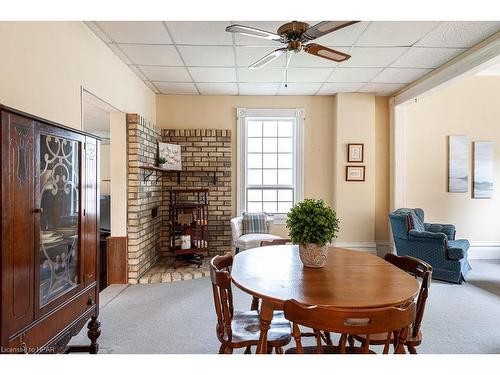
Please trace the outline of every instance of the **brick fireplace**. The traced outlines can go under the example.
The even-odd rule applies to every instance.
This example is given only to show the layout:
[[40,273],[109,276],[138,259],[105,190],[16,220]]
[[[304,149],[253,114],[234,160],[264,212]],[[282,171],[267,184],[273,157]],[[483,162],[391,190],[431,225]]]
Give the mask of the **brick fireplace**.
[[[147,282],[175,281],[173,279],[195,278],[201,275],[205,276],[205,272],[191,271],[192,277],[181,275],[175,275],[175,271],[168,268],[173,255],[169,248],[168,217],[168,190],[178,188],[209,188],[209,256],[220,254],[231,250],[231,239],[230,220],[232,215],[231,198],[231,130],[193,129],[160,129],[137,114],[128,114],[127,119],[128,143],[128,278],[130,283]],[[182,167],[178,180],[176,172],[168,172],[157,181],[156,171],[144,182],[145,172],[140,166],[151,165],[157,166],[158,148],[158,141],[181,145]]]

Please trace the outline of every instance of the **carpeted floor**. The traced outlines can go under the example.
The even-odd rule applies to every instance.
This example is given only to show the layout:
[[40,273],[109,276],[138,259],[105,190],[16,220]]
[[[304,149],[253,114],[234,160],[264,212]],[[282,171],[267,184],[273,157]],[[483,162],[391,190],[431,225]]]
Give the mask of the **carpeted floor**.
[[[102,334],[99,341],[100,353],[217,353],[219,345],[215,335],[215,314],[209,277],[195,280],[161,284],[129,285],[112,285],[101,293],[101,306],[100,319],[102,323]],[[493,353],[500,354],[500,329],[497,324],[500,317],[500,261],[492,260],[474,260],[470,262],[473,268],[468,277],[468,283],[461,285],[449,284],[437,281],[432,282],[423,325],[423,342],[419,349],[419,353],[437,354],[442,353]],[[234,287],[235,308],[241,310],[250,308],[251,297]],[[85,329],[71,341],[76,344],[88,343]]]

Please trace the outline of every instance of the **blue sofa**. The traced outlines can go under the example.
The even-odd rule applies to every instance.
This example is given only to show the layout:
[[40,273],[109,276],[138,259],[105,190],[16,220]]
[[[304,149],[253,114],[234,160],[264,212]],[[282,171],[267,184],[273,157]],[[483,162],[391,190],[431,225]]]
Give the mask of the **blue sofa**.
[[398,255],[403,256],[407,255],[420,259],[429,263],[433,268],[433,278],[454,283],[462,283],[465,279],[466,274],[472,269],[467,259],[469,249],[470,245],[468,240],[463,239],[455,240],[455,227],[450,224],[432,224],[424,222],[424,211],[419,208],[412,209],[406,208],[400,208],[389,215],[392,231],[397,253]]

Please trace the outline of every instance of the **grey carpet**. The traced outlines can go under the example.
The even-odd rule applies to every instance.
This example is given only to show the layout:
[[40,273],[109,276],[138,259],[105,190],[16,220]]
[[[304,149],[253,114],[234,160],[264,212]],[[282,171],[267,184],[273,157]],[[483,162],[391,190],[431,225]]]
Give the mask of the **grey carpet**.
[[[100,294],[101,306],[100,319],[102,323],[102,334],[99,341],[101,353],[217,353],[219,345],[215,335],[215,316],[212,293],[209,278],[203,278],[194,280],[162,284],[127,285],[111,285]],[[423,344],[418,348],[419,353],[437,354],[442,353],[500,353],[500,330],[497,325],[500,318],[500,261],[486,260],[471,260],[473,269],[468,276],[468,283],[461,285],[449,284],[437,281],[432,282],[423,325]],[[250,308],[251,297],[234,287],[235,308],[241,310]],[[73,339],[71,343],[82,344],[88,342],[85,329]]]

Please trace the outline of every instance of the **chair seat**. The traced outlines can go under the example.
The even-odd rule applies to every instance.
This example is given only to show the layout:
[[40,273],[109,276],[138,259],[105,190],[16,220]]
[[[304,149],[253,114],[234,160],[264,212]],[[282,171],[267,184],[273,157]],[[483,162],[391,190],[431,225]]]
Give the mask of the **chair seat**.
[[[231,325],[232,333],[232,344],[238,344],[252,342],[256,345],[259,339],[260,333],[260,319],[258,311],[251,311],[239,312],[235,311],[233,317]],[[285,319],[282,311],[274,311],[273,318],[267,336],[268,345],[273,346],[283,346],[288,344],[291,339],[291,326],[289,321]]]
[[[338,346],[325,345],[321,347],[323,348],[323,353],[317,353],[317,346],[303,346],[304,354],[342,354]],[[369,349],[369,353],[364,353],[362,347],[352,347],[346,346],[346,354],[377,354],[373,351]],[[285,354],[297,354],[296,346],[285,351]]]
[[281,237],[274,235],[266,233],[255,233],[251,234],[247,234],[240,236],[235,242],[235,247],[239,249],[240,251],[255,248],[260,246],[261,241],[267,241],[277,239],[281,239]]
[[[370,335],[370,345],[385,345],[386,340],[387,336],[387,333],[380,333],[376,334]],[[408,336],[406,343],[412,346],[419,346],[422,340],[422,335],[420,330],[416,337]],[[358,341],[362,344],[364,344],[366,337],[365,335],[352,335],[353,338]],[[393,336],[391,333],[391,345],[393,341]]]

